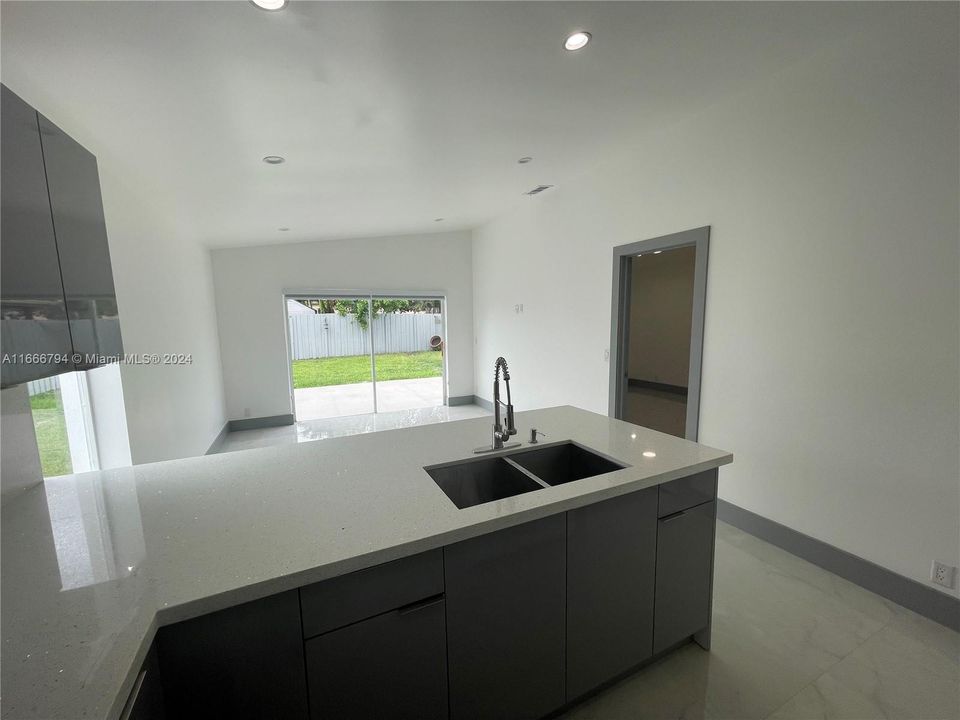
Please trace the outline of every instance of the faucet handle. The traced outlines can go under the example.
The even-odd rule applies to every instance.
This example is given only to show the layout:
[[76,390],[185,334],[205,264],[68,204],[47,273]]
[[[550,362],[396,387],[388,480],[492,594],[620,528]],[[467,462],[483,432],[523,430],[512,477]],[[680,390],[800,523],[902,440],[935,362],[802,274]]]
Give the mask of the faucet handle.
[[535,428],[531,428],[530,435],[530,441],[529,439],[530,444],[537,444],[538,442],[537,436],[539,435],[543,437],[547,437],[546,433],[540,431]]

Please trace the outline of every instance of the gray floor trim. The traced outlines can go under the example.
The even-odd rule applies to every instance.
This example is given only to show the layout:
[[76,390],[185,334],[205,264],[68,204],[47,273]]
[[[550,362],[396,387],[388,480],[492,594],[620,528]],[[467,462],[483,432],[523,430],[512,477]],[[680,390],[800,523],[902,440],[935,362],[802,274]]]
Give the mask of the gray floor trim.
[[222,445],[227,435],[230,431],[230,425],[229,421],[224,423],[224,424],[220,431],[211,444],[205,454],[208,455],[217,453]]
[[234,420],[229,420],[229,431],[233,431],[257,429],[282,426],[294,424],[295,419],[293,414],[284,414],[280,415]]
[[465,396],[454,396],[448,397],[447,405],[452,407],[455,406],[469,405],[474,403],[475,399],[473,395],[469,395]]
[[474,395],[473,398],[473,403],[487,410],[492,412],[494,410],[492,401],[487,400],[481,397]]
[[852,554],[718,498],[718,518],[744,531],[920,614],[949,628],[960,631],[960,600]]

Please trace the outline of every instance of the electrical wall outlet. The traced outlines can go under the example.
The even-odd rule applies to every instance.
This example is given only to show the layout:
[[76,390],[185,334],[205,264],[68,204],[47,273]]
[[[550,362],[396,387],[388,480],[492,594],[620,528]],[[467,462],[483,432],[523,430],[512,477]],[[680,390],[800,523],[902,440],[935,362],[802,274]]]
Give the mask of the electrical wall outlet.
[[937,584],[951,589],[954,587],[957,568],[936,560],[932,562],[930,577],[931,581]]

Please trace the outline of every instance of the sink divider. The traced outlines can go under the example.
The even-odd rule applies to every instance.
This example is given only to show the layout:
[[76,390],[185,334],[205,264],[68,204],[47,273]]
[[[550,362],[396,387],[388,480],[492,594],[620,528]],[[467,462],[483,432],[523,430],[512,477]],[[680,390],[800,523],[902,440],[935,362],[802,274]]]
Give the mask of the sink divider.
[[508,456],[501,456],[501,458],[514,468],[518,470],[539,484],[543,488],[548,488],[552,487],[537,476],[522,466],[515,462]]

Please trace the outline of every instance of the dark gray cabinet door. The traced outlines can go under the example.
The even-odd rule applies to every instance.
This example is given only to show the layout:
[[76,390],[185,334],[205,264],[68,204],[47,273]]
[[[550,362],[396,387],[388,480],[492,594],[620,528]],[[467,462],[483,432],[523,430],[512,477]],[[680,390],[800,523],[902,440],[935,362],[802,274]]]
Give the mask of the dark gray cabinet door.
[[318,720],[366,720],[376,718],[396,720],[445,720],[448,714],[445,619],[443,598],[438,596],[316,637],[305,642],[311,718]]
[[539,718],[564,704],[564,673],[566,516],[560,514],[448,546],[444,551],[451,720],[482,720]]
[[293,590],[159,629],[157,642],[167,715],[171,718],[207,720],[261,720],[265,718],[307,719],[307,694],[298,591]]
[[569,702],[652,656],[653,638],[654,586],[656,556],[658,490],[654,487],[567,512],[567,669],[566,697]]
[[111,356],[123,353],[113,276],[106,231],[96,158],[49,120],[40,114],[39,121],[48,188],[74,352],[84,356],[77,369],[85,369],[102,364],[96,356]]
[[[74,370],[70,359],[72,348],[47,189],[37,112],[6,87],[2,85],[0,129],[2,135],[0,193],[0,236],[0,273],[2,325],[0,340],[5,358],[0,371],[3,387]],[[35,356],[62,355],[61,360]],[[29,358],[20,358],[21,354],[34,355],[33,361]]]
[[654,652],[660,652],[707,627],[710,621],[716,501],[700,505],[658,520],[655,615],[654,628]]
[[120,720],[166,720],[162,684],[159,672],[159,663],[155,645],[149,652],[140,672],[137,677],[133,689],[126,705],[120,715]]

